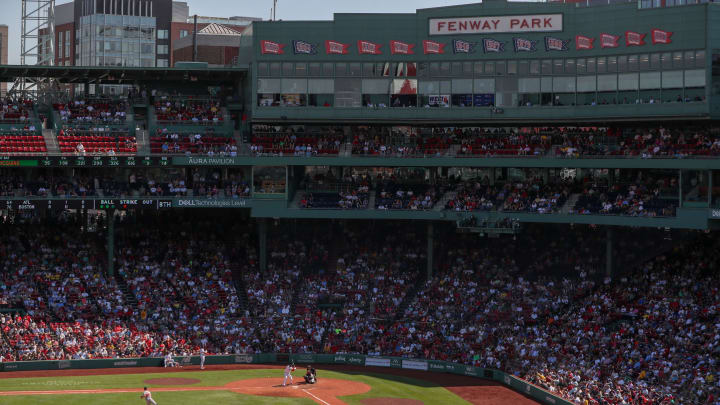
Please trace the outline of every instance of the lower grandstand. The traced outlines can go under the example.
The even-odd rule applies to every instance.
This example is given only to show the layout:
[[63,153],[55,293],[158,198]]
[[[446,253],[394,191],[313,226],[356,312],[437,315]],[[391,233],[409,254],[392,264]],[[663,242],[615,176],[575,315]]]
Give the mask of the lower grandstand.
[[[526,225],[520,233],[490,239],[459,233],[450,225],[435,226],[431,274],[427,273],[428,251],[423,241],[428,228],[415,222],[371,221],[282,220],[269,224],[266,248],[259,247],[261,223],[230,212],[180,211],[160,213],[126,211],[114,221],[114,264],[108,264],[107,217],[64,213],[43,218],[32,215],[4,216],[0,229],[0,353],[2,361],[152,357],[194,354],[201,348],[212,354],[285,353],[360,354],[449,361],[505,371],[574,403],[620,404],[715,403],[719,395],[718,308],[717,240],[712,233],[627,228],[616,235],[614,255],[606,257],[603,229],[584,225]],[[608,259],[613,260],[613,274],[606,273]]]

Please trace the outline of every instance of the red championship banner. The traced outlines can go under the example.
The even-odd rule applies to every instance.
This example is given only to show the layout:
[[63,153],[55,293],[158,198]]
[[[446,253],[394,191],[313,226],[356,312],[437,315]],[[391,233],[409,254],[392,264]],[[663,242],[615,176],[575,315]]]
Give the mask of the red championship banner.
[[672,42],[671,38],[674,32],[670,32],[657,29],[651,29],[652,44],[668,44]]
[[358,52],[360,54],[368,54],[379,55],[383,53],[380,50],[381,45],[371,42],[363,40],[357,40]]
[[423,50],[424,54],[444,54],[444,48],[446,44],[433,41],[425,40],[423,40]]
[[398,41],[391,40],[390,42],[391,50],[391,54],[403,54],[405,55],[414,54],[414,50],[415,44],[410,44]]
[[617,48],[619,45],[618,41],[620,37],[619,36],[605,33],[601,33],[600,36],[601,48]]
[[595,38],[588,37],[580,35],[576,35],[575,40],[576,46],[576,50],[583,50],[592,49],[594,48],[594,44]]
[[326,54],[348,54],[349,45],[335,41],[330,40],[326,40],[325,42]]
[[646,35],[647,34],[642,34],[637,32],[629,31],[625,31],[626,46],[640,46],[645,45],[644,39]]
[[261,50],[262,54],[274,54],[278,55],[284,53],[283,49],[286,45],[270,41],[261,40]]

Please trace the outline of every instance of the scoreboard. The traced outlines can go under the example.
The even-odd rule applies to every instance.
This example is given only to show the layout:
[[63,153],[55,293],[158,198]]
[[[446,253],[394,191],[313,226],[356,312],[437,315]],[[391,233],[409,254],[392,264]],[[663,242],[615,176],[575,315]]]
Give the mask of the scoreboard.
[[10,200],[0,200],[0,210],[21,211],[38,211],[53,210],[57,211],[66,210],[98,210],[117,209],[121,210],[136,209],[151,209],[156,210],[172,208],[172,200],[156,199],[98,199],[77,198],[73,199],[35,200],[37,199],[27,200],[18,199]]
[[173,158],[165,156],[54,156],[24,157],[0,156],[0,167],[155,167],[170,166]]

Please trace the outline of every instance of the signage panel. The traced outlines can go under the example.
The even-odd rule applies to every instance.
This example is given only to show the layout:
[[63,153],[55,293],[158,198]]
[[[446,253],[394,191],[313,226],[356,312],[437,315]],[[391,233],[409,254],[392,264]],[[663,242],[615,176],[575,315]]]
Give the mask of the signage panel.
[[429,20],[429,35],[435,35],[483,34],[496,33],[550,32],[558,32],[563,30],[563,14],[539,14],[534,15],[495,16],[479,17],[435,18]]

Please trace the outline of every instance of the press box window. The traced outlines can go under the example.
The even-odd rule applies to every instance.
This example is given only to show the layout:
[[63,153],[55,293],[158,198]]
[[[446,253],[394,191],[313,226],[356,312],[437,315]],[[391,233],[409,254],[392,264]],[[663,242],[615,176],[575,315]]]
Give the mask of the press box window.
[[267,76],[269,67],[267,63],[259,63],[258,66],[258,76]]
[[277,77],[279,77],[281,74],[281,64],[279,63],[271,63],[270,66],[270,76]]
[[321,76],[322,72],[320,63],[310,63],[309,66],[309,76]]

